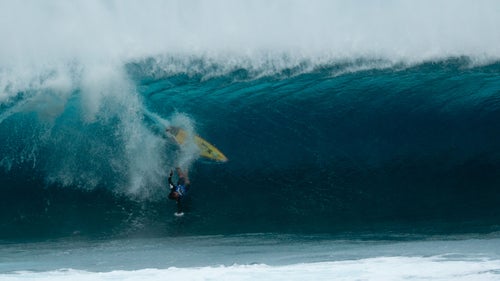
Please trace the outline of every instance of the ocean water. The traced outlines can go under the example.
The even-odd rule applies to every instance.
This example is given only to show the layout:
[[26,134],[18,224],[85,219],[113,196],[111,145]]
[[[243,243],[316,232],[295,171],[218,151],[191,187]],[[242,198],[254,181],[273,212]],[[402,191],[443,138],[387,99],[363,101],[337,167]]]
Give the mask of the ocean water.
[[443,239],[387,236],[383,238],[372,234],[352,235],[347,239],[326,235],[303,235],[247,234],[243,235],[232,235],[202,236],[92,241],[62,240],[39,243],[8,244],[1,248],[2,260],[0,271],[2,280],[66,280],[70,278],[74,280],[161,280],[170,279],[193,280],[284,280],[302,280],[312,278],[319,280],[410,280],[418,279],[447,280],[497,280],[499,272],[499,241],[496,235],[476,237],[470,235],[450,237]]
[[[87,1],[63,2],[0,1],[0,222],[0,280],[36,279],[225,280],[410,280],[500,280],[500,126],[500,17],[500,5],[495,1],[314,1],[216,1]],[[196,133],[218,147],[230,160],[226,163],[216,163],[200,158],[192,140],[180,148],[163,133],[169,125],[182,127],[193,137]],[[176,204],[167,200],[167,176],[175,166],[189,171],[193,190],[184,203],[185,217],[175,217]]]

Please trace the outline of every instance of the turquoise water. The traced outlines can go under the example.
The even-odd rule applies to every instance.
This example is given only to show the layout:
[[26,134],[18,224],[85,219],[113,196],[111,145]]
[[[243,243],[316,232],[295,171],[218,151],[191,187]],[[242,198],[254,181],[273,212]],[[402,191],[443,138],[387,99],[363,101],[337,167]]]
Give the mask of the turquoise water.
[[[259,279],[316,280],[400,280],[411,279],[498,280],[498,262],[500,139],[500,37],[498,33],[500,5],[495,1],[372,2],[348,1],[253,1],[248,3],[220,0],[204,3],[196,1],[111,2],[94,0],[65,3],[0,2],[0,226],[0,279],[150,279],[233,280]],[[175,166],[189,171],[192,187],[182,218],[174,217],[175,203],[167,200],[167,176]],[[192,136],[199,135],[220,148],[230,160],[222,164],[200,159]],[[185,129],[190,136],[185,146],[179,146],[163,133],[171,125]]]
[[[2,210],[3,238],[57,237],[76,234],[87,236],[130,235],[173,235],[228,234],[256,232],[311,233],[332,233],[351,230],[412,231],[438,233],[490,232],[498,229],[499,199],[498,193],[499,147],[499,63],[472,68],[468,59],[451,59],[410,67],[362,71],[332,76],[332,69],[347,67],[334,64],[308,72],[255,78],[242,69],[214,78],[163,74],[152,77],[148,69],[158,67],[151,61],[126,66],[138,89],[137,98],[144,106],[131,115],[122,115],[122,109],[107,108],[91,122],[80,120],[82,92],[77,89],[71,93],[66,108],[60,117],[48,123],[30,113],[16,113],[0,124],[5,145],[1,149],[5,168],[2,172]],[[196,152],[183,150],[163,136],[162,130],[168,123],[178,125],[203,136],[223,150],[231,161],[221,164],[196,159]],[[191,196],[185,205],[188,215],[181,223],[171,216],[176,207],[166,199],[166,177],[171,168],[179,165],[189,167],[193,185]],[[4,110],[4,115],[24,101],[22,92],[18,100]]]

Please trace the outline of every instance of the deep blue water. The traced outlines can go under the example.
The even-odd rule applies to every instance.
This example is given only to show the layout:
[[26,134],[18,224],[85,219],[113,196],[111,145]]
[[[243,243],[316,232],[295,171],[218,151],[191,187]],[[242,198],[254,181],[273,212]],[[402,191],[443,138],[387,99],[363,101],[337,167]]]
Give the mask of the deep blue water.
[[[375,1],[337,0],[169,1],[162,0],[134,1],[114,0],[32,1],[0,1],[0,280],[229,280],[499,280],[500,268],[500,43],[500,4],[499,0]],[[184,217],[175,217],[176,203],[167,199],[169,172],[179,166],[189,176],[192,189],[183,201]],[[230,160],[224,164],[200,158],[193,139],[198,134],[220,149]],[[171,125],[187,131],[186,143],[180,146],[164,132]]]
[[[339,233],[353,231],[379,231],[433,234],[439,233],[489,232],[498,230],[500,214],[500,64],[474,65],[466,56],[410,65],[395,64],[384,67],[362,67],[379,63],[375,61],[334,62],[312,67],[306,64],[269,74],[242,67],[219,72],[218,66],[202,61],[193,61],[196,71],[177,72],[159,71],[156,59],[149,59],[126,63],[124,71],[139,106],[113,96],[101,99],[102,105],[93,119],[85,119],[85,89],[73,88],[59,116],[46,118],[42,113],[56,103],[55,99],[37,101],[35,97],[56,95],[49,90],[20,92],[0,105],[0,136],[2,143],[0,150],[0,239],[34,239],[65,236],[166,236],[265,232],[288,233]],[[168,171],[178,163],[180,149],[161,136],[162,127],[150,118],[151,112],[159,119],[194,127],[194,131],[214,144],[228,156],[229,162],[220,165],[201,160],[189,162],[192,191],[186,206],[186,216],[180,219],[172,217],[176,205],[166,199],[166,179]],[[29,106],[31,100],[40,105],[34,109]],[[131,173],[143,180],[137,185]]]

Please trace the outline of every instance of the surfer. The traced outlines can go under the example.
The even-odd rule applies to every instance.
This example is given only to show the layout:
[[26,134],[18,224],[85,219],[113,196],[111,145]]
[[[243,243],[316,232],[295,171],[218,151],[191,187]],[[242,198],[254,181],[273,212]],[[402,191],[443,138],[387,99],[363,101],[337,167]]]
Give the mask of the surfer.
[[169,176],[168,181],[170,192],[168,198],[176,201],[177,205],[177,211],[176,215],[181,215],[183,214],[182,210],[181,201],[188,191],[190,186],[190,182],[188,176],[187,169],[185,173],[178,167],[176,167],[176,171],[178,176],[177,184],[174,184],[172,180],[173,174],[173,170],[171,170]]

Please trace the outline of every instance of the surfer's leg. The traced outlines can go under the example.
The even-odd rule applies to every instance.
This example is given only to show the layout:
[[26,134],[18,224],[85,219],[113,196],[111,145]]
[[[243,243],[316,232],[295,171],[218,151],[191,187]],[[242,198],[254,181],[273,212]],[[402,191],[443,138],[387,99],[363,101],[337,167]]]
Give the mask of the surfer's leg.
[[185,172],[184,172],[178,167],[176,167],[176,171],[178,175],[179,179],[183,179],[185,185],[189,185],[190,183],[188,176],[188,172],[187,168]]
[[184,174],[180,168],[181,167],[176,167],[176,171],[178,175],[179,178],[184,177]]

